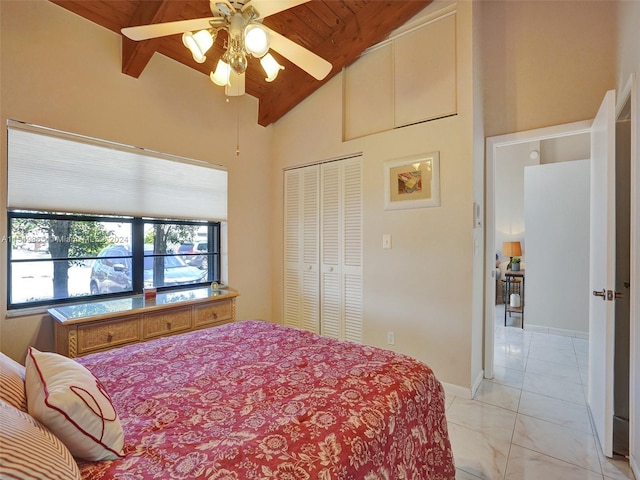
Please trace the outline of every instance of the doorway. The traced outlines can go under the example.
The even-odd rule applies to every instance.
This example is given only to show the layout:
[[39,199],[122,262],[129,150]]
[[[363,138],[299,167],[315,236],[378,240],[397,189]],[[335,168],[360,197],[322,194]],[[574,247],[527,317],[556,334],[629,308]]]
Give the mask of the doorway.
[[[497,168],[501,152],[506,148],[522,145],[532,145],[546,140],[559,139],[576,135],[589,134],[591,129],[591,121],[583,121],[569,124],[487,138],[486,151],[486,242],[486,250],[485,254],[486,262],[485,316],[485,357],[484,361],[486,378],[494,378],[494,345],[496,305],[497,284],[496,277],[496,228],[498,219],[496,213]],[[510,232],[514,232],[512,224]]]
[[[615,362],[615,416],[614,452],[626,455],[630,447],[632,468],[636,466],[634,452],[638,434],[635,403],[629,404],[630,392],[638,390],[633,373],[635,369],[636,355],[635,350],[629,346],[629,338],[637,347],[638,329],[634,323],[636,307],[633,295],[636,291],[637,267],[633,272],[631,267],[638,265],[637,252],[630,246],[638,234],[638,229],[633,212],[640,204],[636,183],[630,180],[637,177],[638,171],[632,167],[635,160],[635,133],[631,106],[633,101],[628,87],[616,116],[617,146],[616,155],[621,160],[617,164],[617,177],[623,182],[616,185],[617,198],[619,204],[616,215],[617,235],[621,242],[616,245],[616,292],[622,292],[624,300],[616,304],[616,336],[617,340]],[[485,327],[485,378],[494,378],[494,348],[496,296],[496,214],[495,210],[496,170],[497,159],[502,147],[591,132],[591,120],[531,131],[488,138],[486,145],[486,232]]]

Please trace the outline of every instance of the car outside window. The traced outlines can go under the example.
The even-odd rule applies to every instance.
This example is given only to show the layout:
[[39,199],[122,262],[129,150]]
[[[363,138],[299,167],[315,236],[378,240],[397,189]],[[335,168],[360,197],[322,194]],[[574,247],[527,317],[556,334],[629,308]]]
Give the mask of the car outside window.
[[[219,222],[177,221],[129,217],[116,217],[64,214],[41,212],[9,211],[8,270],[8,308],[12,309],[44,305],[48,306],[95,297],[138,294],[148,287],[168,289],[220,281],[220,226]],[[179,253],[179,245],[205,243],[207,247],[205,254],[193,251],[186,255],[191,262],[187,263]]]

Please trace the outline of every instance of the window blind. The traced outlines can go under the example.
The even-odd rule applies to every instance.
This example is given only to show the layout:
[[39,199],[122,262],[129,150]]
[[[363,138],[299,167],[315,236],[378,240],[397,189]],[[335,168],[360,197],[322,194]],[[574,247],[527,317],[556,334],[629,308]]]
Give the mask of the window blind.
[[107,214],[148,217],[223,221],[227,220],[227,172],[223,167],[196,160],[192,160],[13,121],[8,121],[8,173],[7,206],[11,209],[37,210],[76,213]]

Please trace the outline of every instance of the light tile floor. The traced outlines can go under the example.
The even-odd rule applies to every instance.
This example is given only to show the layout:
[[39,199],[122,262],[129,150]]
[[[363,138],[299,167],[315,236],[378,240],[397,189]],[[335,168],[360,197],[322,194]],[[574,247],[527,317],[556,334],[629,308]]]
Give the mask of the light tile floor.
[[483,380],[473,400],[457,397],[447,398],[447,419],[457,470],[457,480],[498,479],[521,480],[531,479],[558,480],[585,480],[634,479],[625,457],[607,459],[601,454],[592,430],[585,399],[587,377],[588,341],[584,339],[527,331],[519,328],[519,316],[508,321],[514,326],[504,326],[503,306],[496,306],[495,377],[491,380]]

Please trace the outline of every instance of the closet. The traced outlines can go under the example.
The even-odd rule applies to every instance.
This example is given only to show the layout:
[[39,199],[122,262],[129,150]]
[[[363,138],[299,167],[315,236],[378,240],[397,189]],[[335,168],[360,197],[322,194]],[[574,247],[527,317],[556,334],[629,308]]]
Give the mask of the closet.
[[361,156],[288,170],[284,174],[284,325],[302,328],[331,337],[362,342],[362,165]]

